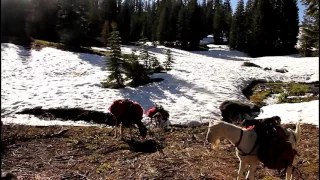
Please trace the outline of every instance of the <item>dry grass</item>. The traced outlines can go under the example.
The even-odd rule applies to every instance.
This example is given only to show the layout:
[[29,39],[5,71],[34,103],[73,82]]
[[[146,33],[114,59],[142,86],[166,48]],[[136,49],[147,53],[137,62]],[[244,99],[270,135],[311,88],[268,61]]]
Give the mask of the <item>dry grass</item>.
[[[216,151],[203,146],[203,141],[205,136],[206,130],[205,126],[197,128],[182,128],[174,127],[166,131],[158,129],[153,129],[154,135],[144,143],[137,141],[137,137],[133,140],[127,137],[122,141],[106,135],[111,129],[99,127],[69,127],[68,131],[60,136],[51,136],[62,130],[61,127],[56,126],[46,127],[41,127],[19,126],[3,126],[1,139],[5,145],[5,152],[2,157],[2,164],[1,168],[2,172],[6,171],[10,171],[18,175],[20,179],[99,179],[208,179],[227,180],[236,178],[238,163],[233,146],[226,140],[222,140],[220,150]],[[302,125],[302,139],[298,151],[302,155],[296,158],[300,164],[300,170],[304,179],[319,179],[318,171],[318,167],[319,158],[318,153],[319,137],[319,129],[311,125]],[[283,177],[277,175],[276,171],[265,169],[260,166],[255,174],[257,179],[283,179]],[[293,128],[295,125],[287,125]]]
[[40,50],[45,47],[50,47],[63,50],[68,51],[79,53],[84,53],[95,54],[103,56],[109,56],[110,54],[110,52],[106,51],[101,51],[93,49],[89,47],[73,47],[67,46],[61,43],[58,43],[41,40],[34,40],[32,43],[31,48],[33,49]]

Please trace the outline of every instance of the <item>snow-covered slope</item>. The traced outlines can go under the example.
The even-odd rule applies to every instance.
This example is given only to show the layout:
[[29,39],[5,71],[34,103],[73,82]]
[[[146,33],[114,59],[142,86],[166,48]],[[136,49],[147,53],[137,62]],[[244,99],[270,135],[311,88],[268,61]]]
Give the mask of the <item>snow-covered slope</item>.
[[[1,91],[1,115],[18,111],[24,108],[35,106],[43,106],[43,108],[56,107],[81,107],[105,112],[113,100],[120,98],[130,98],[140,103],[145,111],[158,102],[170,111],[171,124],[186,124],[192,121],[199,121],[206,122],[220,117],[219,105],[225,100],[239,100],[249,102],[240,91],[252,80],[259,79],[289,81],[319,81],[318,58],[299,58],[292,56],[250,58],[237,51],[230,51],[226,48],[212,46],[210,51],[189,52],[172,48],[172,53],[176,61],[173,70],[166,74],[156,74],[155,77],[161,77],[166,80],[135,89],[127,88],[118,90],[106,89],[101,88],[100,83],[109,73],[103,67],[104,56],[68,52],[46,47],[40,51],[26,50],[22,47],[11,44],[3,43],[1,47],[1,78],[2,82]],[[282,111],[278,113],[284,123],[289,121],[293,122],[300,119],[304,122],[318,124],[319,118],[318,108],[320,104],[316,101],[302,104],[294,104],[287,108],[283,105],[273,105]],[[14,123],[35,125],[70,124],[87,124],[83,122],[78,123],[55,121],[43,121],[31,116],[10,114],[1,120],[5,123]],[[240,65],[245,61],[251,61],[263,67],[280,68],[285,67],[289,72],[284,74],[251,67],[244,67]],[[148,49],[156,54],[161,61],[166,60],[163,51],[163,46]],[[288,115],[292,110],[291,106],[299,106],[298,115],[293,117]],[[276,112],[265,107],[264,116],[272,115]],[[122,47],[123,52],[130,53],[132,47]]]

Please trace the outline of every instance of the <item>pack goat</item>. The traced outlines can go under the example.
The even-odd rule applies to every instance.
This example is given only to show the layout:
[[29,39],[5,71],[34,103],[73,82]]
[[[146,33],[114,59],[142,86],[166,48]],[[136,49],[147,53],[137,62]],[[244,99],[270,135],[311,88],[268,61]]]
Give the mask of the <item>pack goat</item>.
[[143,110],[141,106],[136,102],[132,101],[128,99],[121,99],[113,102],[111,106],[109,107],[109,111],[113,114],[115,118],[109,118],[105,121],[107,125],[112,124],[115,126],[115,137],[117,137],[117,128],[119,127],[120,138],[122,138],[123,131],[123,127],[130,128],[130,132],[131,132],[131,128],[135,125],[137,125],[140,133],[140,135],[143,139],[145,138],[147,133],[147,129],[143,123],[142,124],[143,114]]
[[[242,128],[226,122],[218,120],[210,122],[208,129],[206,140],[210,143],[212,143],[212,147],[215,151],[219,146],[221,136],[227,139],[236,146],[236,154],[239,160],[240,160],[238,173],[237,176],[237,180],[241,179],[247,164],[250,166],[249,171],[246,176],[246,180],[253,180],[255,171],[258,163],[260,161],[257,156],[258,146],[256,146],[257,135],[255,130],[243,130]],[[296,148],[300,139],[301,134],[300,121],[296,125],[296,130],[294,131],[291,129],[285,129],[285,132],[293,148]],[[289,166],[286,171],[286,180],[292,180],[292,166]],[[241,152],[248,153],[244,155],[241,155]],[[239,139],[239,135],[240,137],[242,132],[242,138]]]

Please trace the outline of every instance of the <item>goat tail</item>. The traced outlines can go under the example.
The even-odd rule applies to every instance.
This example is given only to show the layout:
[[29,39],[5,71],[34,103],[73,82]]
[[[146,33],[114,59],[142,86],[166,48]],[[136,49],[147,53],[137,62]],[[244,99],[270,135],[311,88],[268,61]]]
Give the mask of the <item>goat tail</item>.
[[295,135],[296,135],[296,139],[297,143],[299,142],[301,135],[301,129],[300,122],[299,120],[296,124]]

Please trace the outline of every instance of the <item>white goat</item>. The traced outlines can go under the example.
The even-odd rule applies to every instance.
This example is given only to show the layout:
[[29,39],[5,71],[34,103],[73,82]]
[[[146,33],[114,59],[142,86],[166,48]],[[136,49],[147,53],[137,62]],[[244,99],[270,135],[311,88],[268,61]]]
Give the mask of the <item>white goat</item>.
[[[237,180],[240,180],[247,164],[250,166],[249,171],[246,176],[247,180],[254,180],[254,173],[259,162],[257,155],[258,146],[256,143],[257,135],[255,130],[243,130],[242,128],[226,122],[218,120],[210,122],[208,129],[206,140],[210,143],[212,143],[212,147],[215,151],[219,146],[221,136],[227,139],[236,146],[236,154],[240,161],[239,166],[238,174],[237,176]],[[290,138],[288,138],[293,147],[296,148],[300,138],[301,133],[300,122],[296,123],[296,130],[294,131],[291,129],[285,129],[285,133]],[[286,171],[286,180],[292,180],[292,167],[288,167]],[[241,153],[245,153],[247,155],[241,155]]]

